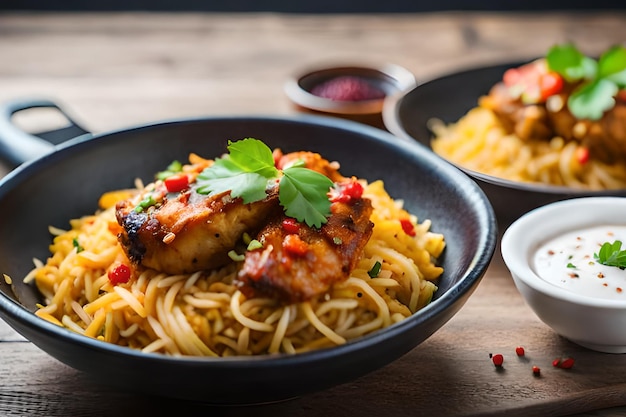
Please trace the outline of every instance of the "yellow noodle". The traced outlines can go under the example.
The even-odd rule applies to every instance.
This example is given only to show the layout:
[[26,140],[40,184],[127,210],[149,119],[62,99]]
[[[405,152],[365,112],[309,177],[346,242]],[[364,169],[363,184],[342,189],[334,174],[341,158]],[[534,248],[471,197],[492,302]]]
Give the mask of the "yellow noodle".
[[344,344],[346,343],[346,339],[336,333],[322,322],[315,314],[309,302],[303,302],[301,307],[310,323],[321,333],[334,343],[338,345]]
[[[390,198],[379,180],[365,186],[364,196],[372,201],[374,229],[361,260],[349,279],[334,286],[328,293],[307,301],[284,306],[268,298],[245,298],[234,283],[237,271],[235,263],[213,271],[173,276],[142,268],[127,284],[111,285],[107,271],[116,264],[129,262],[109,225],[115,223],[114,209],[107,209],[95,215],[70,220],[71,230],[51,229],[54,235],[50,258],[46,262],[34,261],[35,268],[25,277],[36,284],[47,302],[36,311],[39,317],[97,339],[149,352],[178,355],[224,356],[275,353],[290,354],[342,344],[350,339],[362,336],[407,318],[429,302],[437,288],[433,282],[443,271],[435,262],[446,246],[442,235],[430,231],[431,224],[428,218],[419,223],[417,217],[404,210],[402,201]],[[403,231],[400,219],[412,223],[415,236],[410,236]],[[379,275],[372,279],[368,273],[378,261],[381,265]],[[74,242],[79,242],[83,250],[78,252]]]
[[96,337],[100,332],[103,327],[106,317],[104,310],[98,310],[95,314],[93,319],[85,329],[85,335],[92,337]]
[[284,338],[291,315],[291,310],[289,306],[282,309],[280,318],[277,325],[272,341],[268,350],[269,353],[277,353],[280,346]]
[[116,286],[113,290],[141,317],[146,317],[147,315],[144,307],[129,291],[122,287]]
[[437,120],[429,121],[428,125],[434,134],[431,146],[436,153],[457,164],[474,171],[514,181],[535,182],[593,190],[626,188],[626,164],[620,163],[608,165],[592,159],[583,164],[576,159],[577,142],[571,141],[567,143],[560,137],[556,136],[549,141],[529,140],[522,140],[514,134],[507,134],[503,126],[492,111],[479,105],[469,111],[456,122],[447,125]]

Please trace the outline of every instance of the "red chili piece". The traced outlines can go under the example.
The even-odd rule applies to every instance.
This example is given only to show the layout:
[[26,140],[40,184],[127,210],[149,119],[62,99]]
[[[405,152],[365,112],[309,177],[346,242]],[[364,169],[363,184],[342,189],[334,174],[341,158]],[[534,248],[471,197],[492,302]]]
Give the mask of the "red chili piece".
[[539,376],[540,374],[540,368],[537,366],[533,366],[532,369],[532,371],[535,376]]
[[400,221],[403,231],[410,236],[414,237],[416,234],[414,226],[409,219],[401,219]]
[[298,235],[294,234],[290,234],[285,236],[283,240],[283,248],[288,252],[294,255],[298,256],[302,256],[306,254],[308,250],[308,244],[302,240]]
[[569,369],[573,367],[574,363],[574,359],[572,358],[569,358],[565,359],[561,362],[559,367],[563,369]]
[[348,203],[354,199],[358,199],[362,197],[363,191],[363,186],[354,178],[347,181],[340,183],[336,184],[331,190],[329,194],[329,198],[331,202],[335,202]]
[[282,222],[282,226],[284,230],[288,233],[293,234],[297,234],[300,228],[300,224],[298,223],[296,219],[289,217],[285,218]]
[[189,180],[187,174],[175,174],[165,179],[164,183],[169,193],[170,192],[179,192],[187,188],[189,184]]
[[558,74],[554,72],[549,72],[540,76],[539,82],[541,93],[541,98],[545,101],[549,97],[560,92],[562,90],[564,83],[563,78]]
[[560,367],[561,362],[561,358],[557,358],[552,361],[553,368],[554,367]]
[[589,160],[590,156],[589,151],[589,149],[585,147],[578,147],[575,151],[575,157],[578,162],[582,165],[586,164]]
[[131,271],[129,267],[124,264],[120,264],[108,272],[108,278],[111,284],[114,285],[122,284],[128,282],[131,276]]
[[530,63],[517,68],[512,68],[506,71],[503,76],[503,81],[506,86],[515,88],[517,87],[522,88],[522,100],[528,103],[532,103],[545,102],[548,97],[558,93],[563,89],[564,81],[562,77],[556,72],[548,71],[540,65],[534,63]]
[[492,355],[492,361],[494,365],[498,367],[502,366],[503,362],[504,362],[504,358],[502,354],[496,354]]
[[517,346],[519,347],[516,347],[515,351],[518,356],[523,356],[525,355],[525,351],[523,347],[521,346]]

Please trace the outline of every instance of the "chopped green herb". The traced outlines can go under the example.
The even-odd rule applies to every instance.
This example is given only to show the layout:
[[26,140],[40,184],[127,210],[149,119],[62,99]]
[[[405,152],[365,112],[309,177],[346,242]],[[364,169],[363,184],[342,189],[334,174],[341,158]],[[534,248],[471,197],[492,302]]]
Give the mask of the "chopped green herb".
[[598,120],[603,117],[604,112],[614,107],[615,103],[615,96],[620,89],[626,88],[626,47],[615,45],[603,53],[598,60],[585,56],[573,44],[569,43],[552,47],[546,57],[549,68],[558,73],[569,82],[580,82],[568,99],[568,108],[574,116],[580,119]]
[[242,254],[238,254],[235,250],[230,250],[228,253],[229,258],[236,262],[241,261],[243,261],[245,258],[246,257]]
[[341,245],[343,243],[341,238],[337,237],[333,237],[333,243],[336,245]]
[[594,259],[599,263],[608,266],[613,266],[622,269],[626,269],[626,250],[621,250],[622,242],[618,240],[612,243],[606,242],[602,245],[598,253],[594,253]]
[[165,171],[160,171],[162,172],[157,173],[156,178],[162,180],[163,180],[177,173],[182,172],[183,167],[182,163],[176,160],[174,160],[166,169]]
[[139,202],[139,204],[135,207],[134,211],[138,213],[140,213],[146,209],[156,204],[156,199],[155,201],[152,195],[153,194],[148,194],[143,200]]
[[372,278],[376,278],[379,274],[382,266],[381,262],[377,261],[376,261],[372,268],[368,271],[368,275]]
[[279,179],[279,201],[286,214],[310,226],[319,228],[325,222],[330,214],[330,203],[327,194],[333,182],[325,176],[315,171],[301,167],[301,164],[295,164],[281,171],[275,167],[271,149],[261,141],[252,138],[248,138],[235,142],[229,141],[228,149],[229,154],[221,158],[217,158],[212,166],[204,170],[197,178],[197,192],[201,194],[215,194],[229,191],[233,198],[241,197],[245,204],[263,200],[267,195],[265,190]]
[[254,239],[250,241],[247,247],[247,250],[252,250],[259,249],[263,247],[263,244],[259,241],[255,239]]
[[574,264],[570,263],[568,263],[567,266],[567,268],[575,269],[577,268]]
[[80,244],[77,238],[74,238],[72,241],[73,247],[76,248],[76,252],[79,253],[83,251],[84,249]]

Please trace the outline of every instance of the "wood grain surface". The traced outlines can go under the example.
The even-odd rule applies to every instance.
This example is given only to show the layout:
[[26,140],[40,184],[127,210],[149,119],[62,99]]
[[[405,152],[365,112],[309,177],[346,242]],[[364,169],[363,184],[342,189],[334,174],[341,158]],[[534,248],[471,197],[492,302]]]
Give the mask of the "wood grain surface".
[[[94,133],[166,119],[212,115],[256,114],[287,115],[296,112],[283,93],[283,83],[301,68],[339,62],[401,65],[413,72],[419,82],[463,68],[537,57],[556,42],[573,41],[588,54],[597,54],[610,45],[626,41],[626,13],[554,13],[550,14],[448,13],[384,15],[184,14],[148,13],[68,14],[0,13],[0,101],[29,97],[47,97],[56,101]],[[0,416],[135,416],[139,415],[312,416],[465,416],[488,415],[527,416],[567,415],[590,416],[626,415],[626,355],[603,354],[581,348],[560,337],[538,320],[519,295],[498,253],[479,286],[462,310],[432,337],[399,360],[358,380],[318,393],[275,404],[259,406],[222,408],[141,395],[101,384],[86,375],[55,361],[0,321]],[[17,122],[34,132],[56,122],[40,115],[24,116]],[[571,370],[553,368],[553,358],[572,355],[577,361]],[[488,354],[499,353],[506,355],[503,369],[494,368]],[[527,356],[518,359],[514,347],[524,345]],[[542,368],[539,378],[531,373],[533,364]],[[0,173],[5,174],[11,168],[3,164]]]

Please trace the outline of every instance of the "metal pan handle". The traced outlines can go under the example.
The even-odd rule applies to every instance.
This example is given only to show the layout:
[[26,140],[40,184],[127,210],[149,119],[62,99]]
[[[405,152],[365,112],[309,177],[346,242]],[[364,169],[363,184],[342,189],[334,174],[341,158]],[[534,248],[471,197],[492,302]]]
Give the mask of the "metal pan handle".
[[[53,151],[56,145],[72,138],[91,133],[73,120],[68,114],[55,103],[47,99],[18,99],[0,104],[0,157],[8,163],[15,166],[27,161],[37,158]],[[59,129],[32,134],[26,132],[13,123],[13,116],[18,112],[36,108],[51,108],[58,111],[67,121],[68,125]]]

